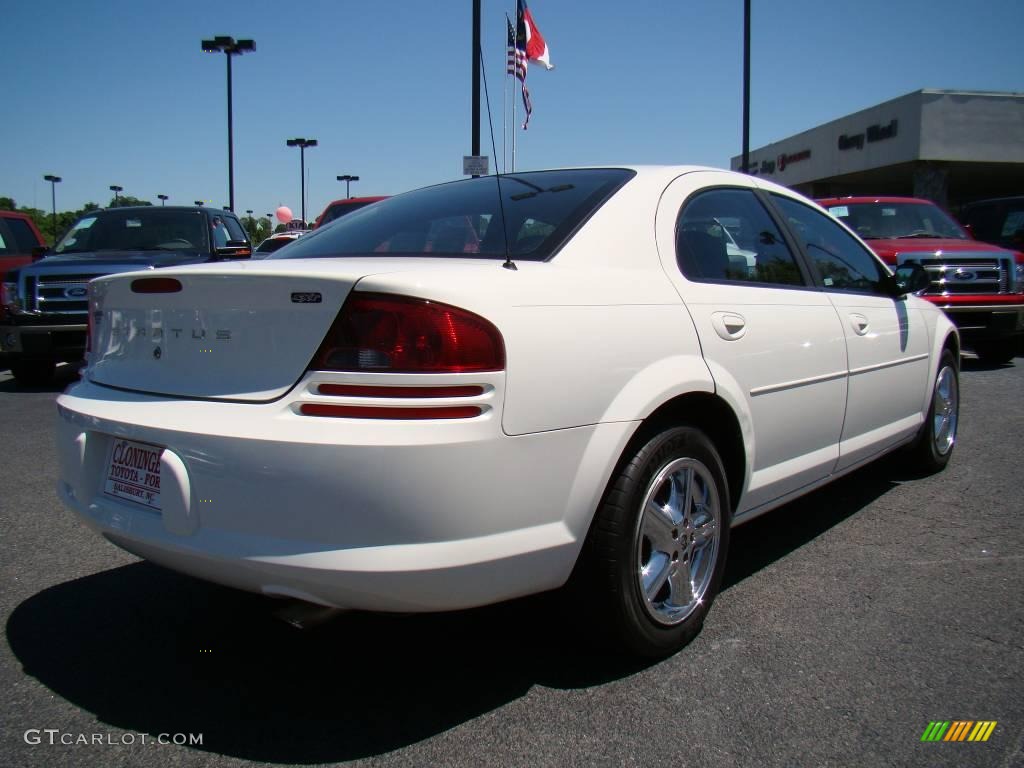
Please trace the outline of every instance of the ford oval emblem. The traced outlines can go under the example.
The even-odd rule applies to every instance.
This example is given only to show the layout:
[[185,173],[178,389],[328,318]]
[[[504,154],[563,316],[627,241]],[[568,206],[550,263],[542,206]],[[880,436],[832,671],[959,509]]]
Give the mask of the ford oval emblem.
[[88,290],[84,287],[73,287],[65,290],[64,294],[66,298],[85,298],[88,294]]
[[973,270],[957,269],[953,275],[953,279],[960,281],[972,281],[976,279],[976,274]]

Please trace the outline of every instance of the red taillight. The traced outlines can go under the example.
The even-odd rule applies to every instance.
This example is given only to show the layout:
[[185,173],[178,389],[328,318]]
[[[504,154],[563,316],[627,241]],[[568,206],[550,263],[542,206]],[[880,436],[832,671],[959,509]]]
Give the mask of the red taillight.
[[136,293],[143,293],[147,294],[160,293],[174,293],[182,291],[182,285],[180,281],[174,278],[160,277],[154,277],[152,278],[142,278],[133,280],[131,284],[131,290]]
[[504,347],[500,331],[487,320],[463,309],[422,299],[382,294],[353,293],[346,302],[313,360],[311,369],[365,372],[450,373],[495,371],[504,369]]
[[427,387],[413,386],[383,386],[320,384],[317,390],[320,395],[377,398],[437,398],[470,397],[482,395],[484,391],[484,387],[475,385],[461,386]]
[[317,403],[305,403],[300,406],[300,411],[303,415],[342,418],[406,420],[457,419],[475,418],[483,413],[479,406],[460,406],[438,407],[405,408],[338,405]]

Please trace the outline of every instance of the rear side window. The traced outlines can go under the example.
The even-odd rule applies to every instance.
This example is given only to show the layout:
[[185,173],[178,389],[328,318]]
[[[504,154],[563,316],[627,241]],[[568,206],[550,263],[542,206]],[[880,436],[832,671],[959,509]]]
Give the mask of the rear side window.
[[229,234],[229,239],[233,241],[248,241],[248,237],[238,220],[233,217],[227,216],[224,220],[226,226]]
[[820,212],[789,198],[773,194],[773,200],[787,219],[793,232],[801,241],[809,258],[816,266],[824,287],[829,290],[856,292],[885,293],[883,282],[887,273],[877,259],[841,227]]
[[1021,235],[1024,231],[1024,208],[1016,210],[1009,211],[1002,226],[1001,237],[1006,240],[1010,240]]
[[389,255],[504,259],[507,253],[516,259],[541,261],[550,257],[608,198],[634,175],[632,171],[617,169],[578,169],[524,173],[476,178],[421,189],[374,203],[302,238],[299,242],[271,258],[294,258]]
[[715,281],[791,285],[806,285],[794,257],[771,217],[751,190],[724,188],[701,192],[687,200],[682,209],[676,226],[676,248],[679,267],[688,279],[698,281]]

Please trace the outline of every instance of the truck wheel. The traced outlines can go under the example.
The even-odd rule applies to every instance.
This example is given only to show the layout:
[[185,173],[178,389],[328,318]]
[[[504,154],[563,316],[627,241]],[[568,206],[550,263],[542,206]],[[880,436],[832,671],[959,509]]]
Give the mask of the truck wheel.
[[984,340],[976,342],[973,347],[980,360],[988,364],[999,365],[1008,363],[1016,357],[1018,349],[1018,339],[1013,337],[1008,339]]
[[29,362],[12,363],[10,367],[11,373],[18,384],[26,386],[36,386],[46,384],[52,379],[55,369],[55,363],[43,361],[27,361]]
[[958,367],[951,351],[946,348],[941,355],[928,414],[916,441],[910,448],[912,468],[930,474],[942,470],[948,463],[954,449],[958,427],[959,395]]
[[595,612],[593,619],[612,631],[619,644],[640,655],[653,658],[667,656],[684,646],[698,633],[719,588],[728,549],[731,509],[723,464],[713,444],[699,429],[679,426],[662,432],[649,439],[615,475],[594,520],[583,556],[588,559],[586,584]]

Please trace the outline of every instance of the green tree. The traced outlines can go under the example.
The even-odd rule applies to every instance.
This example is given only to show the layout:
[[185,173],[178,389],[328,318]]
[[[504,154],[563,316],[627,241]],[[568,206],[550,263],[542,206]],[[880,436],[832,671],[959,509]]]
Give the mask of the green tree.
[[127,195],[120,195],[116,198],[111,198],[108,208],[138,206],[149,206],[153,204],[149,201],[140,199]]
[[13,198],[7,197],[0,197],[0,210],[13,211],[17,210],[14,199]]

